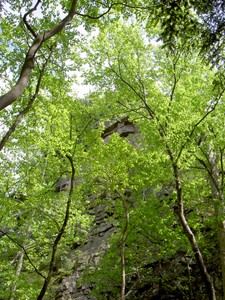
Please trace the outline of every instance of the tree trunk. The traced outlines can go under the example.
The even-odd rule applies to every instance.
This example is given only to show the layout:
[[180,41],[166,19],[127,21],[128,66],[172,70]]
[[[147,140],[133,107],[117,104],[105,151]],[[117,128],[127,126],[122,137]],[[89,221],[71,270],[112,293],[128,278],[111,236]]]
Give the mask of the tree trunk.
[[1,151],[10,137],[11,135],[15,130],[18,125],[22,120],[27,113],[28,113],[34,102],[35,101],[40,89],[41,82],[44,75],[45,69],[50,59],[53,52],[53,49],[51,49],[51,51],[48,57],[43,65],[39,75],[36,87],[35,92],[32,96],[27,105],[16,117],[14,122],[6,133],[5,135],[0,142],[0,151]]
[[15,294],[17,287],[16,282],[21,272],[23,263],[24,255],[25,254],[21,251],[17,253],[17,262],[15,276],[15,282],[14,282],[11,290],[11,294],[9,300],[15,300]]
[[120,248],[121,264],[121,295],[120,299],[123,300],[125,300],[126,284],[126,259],[125,255],[126,243],[127,233],[129,225],[129,214],[127,206],[126,199],[124,199],[123,195],[120,195],[120,193],[118,193],[122,199],[124,212],[125,224],[122,233],[120,244]]
[[33,42],[26,55],[20,74],[19,78],[17,82],[14,87],[12,87],[10,91],[0,97],[0,111],[11,104],[15,101],[21,96],[27,85],[29,80],[30,74],[34,67],[36,56],[37,51],[39,50],[42,45],[42,43],[46,41],[56,35],[64,29],[66,25],[70,23],[74,16],[76,12],[76,8],[77,0],[72,0],[70,10],[66,17],[57,24],[50,30],[41,34],[37,34]]
[[37,298],[37,300],[42,300],[44,297],[48,287],[51,281],[53,272],[55,265],[55,258],[57,251],[58,246],[66,230],[67,225],[70,217],[70,212],[72,199],[73,189],[74,191],[74,186],[75,170],[72,157],[70,155],[66,155],[66,156],[70,162],[71,166],[71,181],[69,193],[67,201],[66,210],[64,218],[63,223],[53,243],[52,249],[51,258],[48,269],[48,273],[45,279],[41,290]]
[[221,263],[222,275],[223,293],[223,300],[225,300],[225,221],[220,221],[218,225],[218,233],[219,245],[220,253]]
[[201,273],[203,279],[207,290],[208,292],[209,300],[216,300],[216,296],[215,289],[213,282],[213,281],[207,270],[205,263],[194,234],[191,229],[187,221],[184,213],[183,200],[182,191],[181,180],[178,166],[174,163],[173,162],[174,179],[175,177],[176,186],[177,198],[178,210],[178,214],[181,224],[186,235],[189,241],[195,256],[196,261]]
[[207,169],[209,176],[211,187],[211,189],[212,197],[215,203],[215,213],[219,220],[217,226],[217,231],[219,248],[221,261],[222,276],[223,292],[223,300],[225,300],[225,222],[220,219],[221,216],[223,216],[224,210],[223,208],[224,204],[223,187],[221,182],[220,179],[219,171],[217,165],[217,157],[214,150],[210,147],[208,154],[209,169],[206,164],[203,164],[206,169]]

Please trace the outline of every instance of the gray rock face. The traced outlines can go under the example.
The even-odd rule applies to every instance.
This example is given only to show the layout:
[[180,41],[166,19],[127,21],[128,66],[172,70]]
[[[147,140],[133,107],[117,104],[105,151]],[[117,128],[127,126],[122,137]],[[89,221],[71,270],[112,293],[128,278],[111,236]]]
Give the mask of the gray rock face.
[[106,212],[99,210],[99,207],[97,205],[96,209],[92,209],[91,213],[93,214],[96,213],[96,216],[94,225],[91,229],[89,235],[88,242],[85,244],[80,246],[76,249],[77,255],[76,261],[74,263],[76,270],[73,274],[65,278],[61,282],[60,287],[55,298],[57,300],[98,300],[90,295],[90,293],[92,286],[88,286],[80,284],[80,280],[84,271],[86,267],[94,267],[98,264],[100,259],[104,252],[109,246],[108,239],[111,235],[117,231],[117,228],[114,227],[112,222],[107,220],[109,216]]
[[[108,240],[110,236],[114,234],[118,229],[114,227],[113,223],[110,218],[112,214],[107,212],[103,206],[98,204],[91,209],[89,213],[95,217],[94,224],[90,231],[87,243],[76,247],[76,261],[74,261],[75,269],[74,273],[62,280],[55,299],[58,300],[98,300],[89,294],[93,286],[87,286],[80,284],[80,280],[86,267],[95,267],[106,250],[109,246]],[[121,118],[116,122],[107,126],[102,135],[102,138],[107,142],[110,135],[117,132],[122,137],[126,137],[137,132],[136,127],[129,121],[127,116]],[[57,191],[60,192],[69,188],[70,182],[67,180],[62,179],[57,186]]]
[[125,117],[122,117],[116,122],[112,124],[108,124],[102,135],[102,138],[107,142],[110,135],[117,132],[121,137],[126,137],[131,134],[135,134],[137,131],[137,129],[133,123],[129,121],[128,116],[123,116]]
[[[193,299],[192,292],[198,296],[194,299],[202,300],[207,299],[201,277],[197,266],[188,255],[188,253],[177,253],[168,261],[157,260],[149,264],[148,263],[141,265],[138,273],[133,276],[127,277],[127,291],[126,300],[136,300],[159,299],[163,300],[176,299]],[[87,267],[94,268],[98,265],[101,258],[109,247],[109,238],[119,230],[114,225],[111,217],[113,212],[107,212],[104,206],[99,204],[94,207],[94,195],[91,196],[93,202],[92,209],[89,210],[90,215],[95,216],[94,224],[90,230],[87,242],[82,245],[77,245],[74,251],[74,273],[61,280],[58,291],[54,300],[100,300],[90,295],[95,283],[87,283],[82,282],[82,277]],[[111,135],[116,132],[122,137],[127,137],[132,144],[138,147],[137,140],[138,132],[136,127],[128,120],[128,117],[122,117],[117,121],[108,125],[102,134],[102,138],[107,143]],[[147,200],[150,193],[155,194],[160,201],[163,201],[165,197],[169,197],[173,190],[173,186],[164,186],[158,194],[153,187],[146,187],[143,191],[143,201]],[[65,180],[58,185],[58,191],[60,192],[68,188],[70,183]],[[110,294],[109,288],[105,286],[106,292],[101,298],[107,300],[114,300]],[[182,286],[189,286],[190,291],[184,291]],[[187,272],[191,274],[191,282]],[[151,270],[154,270],[154,274],[151,274]],[[170,277],[170,283],[166,280]],[[216,265],[212,263],[212,268]],[[113,200],[115,198],[111,195]]]
[[61,178],[56,184],[56,190],[57,194],[59,192],[65,191],[69,189],[71,184],[69,179],[67,178]]

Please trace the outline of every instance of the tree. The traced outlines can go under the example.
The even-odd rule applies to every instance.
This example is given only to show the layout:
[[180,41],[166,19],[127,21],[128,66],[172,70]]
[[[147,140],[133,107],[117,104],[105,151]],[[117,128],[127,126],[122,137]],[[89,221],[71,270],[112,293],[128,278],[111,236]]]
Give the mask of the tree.
[[[55,98],[48,99],[48,107],[40,101],[28,122],[21,124],[22,134],[19,138],[25,143],[17,145],[17,139],[11,141],[8,145],[6,153],[2,153],[3,162],[1,168],[6,180],[2,181],[1,208],[1,230],[2,236],[0,240],[1,248],[5,248],[1,258],[3,273],[1,277],[1,286],[2,296],[6,297],[12,293],[12,297],[24,297],[25,290],[27,299],[34,298],[42,299],[45,294],[51,295],[54,291],[54,286],[50,285],[52,277],[57,277],[61,272],[65,273],[69,270],[60,270],[59,265],[75,242],[80,242],[86,239],[87,230],[91,222],[91,218],[85,212],[88,201],[86,182],[81,179],[87,177],[84,173],[89,173],[85,139],[96,144],[96,137],[93,115],[89,116],[90,111],[86,109],[84,103],[75,103],[62,91],[54,94]],[[21,256],[17,255],[21,252],[23,256],[23,272],[19,274],[16,270],[13,275],[14,266]],[[62,192],[56,192],[57,184],[63,179],[67,180],[69,190]],[[57,102],[60,111],[56,111],[53,104]],[[71,111],[76,112],[76,120],[74,120]],[[15,277],[19,278],[15,289]],[[27,288],[32,282],[32,289]],[[15,155],[18,161],[14,160]]]
[[[16,5],[20,5],[20,11],[16,15],[16,21],[19,23],[18,34],[21,34],[23,29],[24,31],[23,35],[27,41],[28,45],[28,49],[27,51],[21,46],[21,42],[19,41],[19,45],[20,59],[23,63],[20,72],[17,68],[17,75],[16,73],[17,82],[9,91],[1,96],[0,101],[0,111],[18,99],[22,94],[28,82],[31,72],[35,66],[35,61],[38,55],[38,51],[44,48],[44,44],[49,40],[51,41],[55,36],[54,47],[58,42],[58,47],[64,51],[70,47],[68,47],[71,36],[77,32],[72,28],[71,32],[67,32],[67,38],[60,36],[61,31],[68,25],[71,23],[75,15],[88,18],[93,20],[97,20],[106,14],[115,6],[123,6],[123,3],[112,2],[111,4],[102,4],[99,8],[98,3],[92,2],[88,5],[86,5],[81,2],[79,3],[75,0],[70,2],[70,6],[66,3],[59,1],[53,5],[48,5],[48,2],[44,1],[41,6],[40,14],[43,14],[43,20],[37,16],[30,21],[27,19],[37,10],[42,1],[38,0],[32,8],[30,2],[26,5],[27,10],[24,14],[22,20],[20,16],[23,7],[19,0],[17,3],[11,4],[10,9],[17,9]],[[6,25],[8,20],[8,16],[15,18],[14,14],[10,12],[4,19],[2,27],[7,33],[7,29]],[[60,21],[60,9],[63,13],[66,12],[66,16]],[[52,10],[53,10],[56,23],[52,26]],[[26,55],[25,59],[21,57],[22,51],[26,51]],[[74,27],[78,26],[79,22],[76,19]],[[10,46],[6,43],[3,47],[3,49]],[[47,49],[52,47],[52,45],[46,45]],[[17,43],[11,46],[16,49]],[[41,28],[42,32],[38,32],[37,28]],[[124,4],[124,6],[129,8],[129,5]],[[80,12],[78,11],[77,6],[79,5]],[[102,9],[106,11],[99,13]],[[131,6],[131,8],[135,8],[135,5]],[[81,13],[85,9],[85,14]],[[11,43],[10,39],[7,43]]]
[[223,69],[224,61],[224,42],[225,19],[224,20],[225,7],[223,1],[217,0],[213,0],[206,3],[203,1],[173,1],[156,1],[156,7],[154,11],[157,22],[160,22],[162,29],[161,36],[166,45],[172,50],[180,41],[188,47],[197,49],[206,59],[209,63]]
[[0,102],[1,104],[0,109],[4,109],[7,106],[14,102],[17,98],[21,96],[27,84],[29,79],[30,73],[34,67],[34,65],[36,54],[43,42],[44,42],[56,35],[71,21],[75,14],[77,1],[72,1],[70,9],[66,17],[58,24],[48,31],[41,34],[37,34],[29,23],[28,24],[27,17],[34,11],[35,11],[40,3],[38,0],[34,7],[32,7],[29,11],[24,14],[23,20],[24,24],[34,39],[34,40],[27,53],[20,74],[19,78],[17,82],[13,88],[7,93],[0,98]]
[[[57,1],[53,3],[38,0],[35,4],[31,1],[4,1],[2,7],[1,34],[6,38],[0,43],[3,95],[0,99],[2,132],[1,149],[1,207],[0,240],[1,248],[5,249],[1,256],[1,290],[2,296],[11,299],[18,297],[36,298],[53,297],[55,287],[52,280],[72,272],[71,259],[66,270],[61,265],[61,258],[68,258],[74,243],[85,242],[92,219],[88,212],[90,194],[100,198],[102,192],[107,193],[110,199],[106,206],[114,213],[113,218],[119,233],[111,240],[112,247],[104,264],[112,266],[112,257],[119,257],[113,269],[122,299],[133,290],[132,271],[137,277],[150,264],[159,264],[160,259],[169,260],[180,251],[185,253],[185,259],[192,248],[208,291],[203,295],[215,300],[215,293],[220,294],[220,281],[217,262],[213,271],[209,262],[214,259],[215,247],[208,245],[210,238],[204,231],[209,227],[213,237],[218,234],[222,254],[224,249],[223,208],[223,136],[221,132],[223,124],[223,86],[216,76],[216,70],[211,70],[198,58],[198,48],[219,69],[223,62],[223,38],[224,18],[222,14],[223,3],[214,0],[209,7],[199,3],[180,1],[154,1],[110,2]],[[124,141],[117,134],[110,138],[108,143],[104,143],[101,136],[105,123],[125,115],[136,124],[140,133],[140,137]],[[95,91],[81,100],[75,95],[73,84],[82,68],[86,69],[83,75],[87,83],[95,87]],[[189,294],[197,293],[191,286],[190,273],[184,285],[189,287]],[[149,13],[157,20],[158,26],[152,27]],[[162,49],[156,40],[161,37],[167,48]],[[90,42],[90,33],[97,37],[95,43]],[[167,196],[161,198],[164,188],[169,191]],[[197,39],[193,38],[193,29],[199,34]],[[224,259],[222,255],[222,266],[224,279]],[[149,271],[152,281],[155,273]],[[219,7],[218,15],[212,14]],[[187,37],[188,41],[182,38],[181,33]],[[104,280],[109,283],[109,277],[105,276]],[[160,284],[165,280],[159,276]],[[115,297],[119,294],[115,287]],[[87,71],[86,63],[91,64]],[[148,218],[152,222],[146,225]],[[61,187],[62,180],[66,185]]]
[[[223,94],[223,89],[213,89],[213,73],[206,67],[201,66],[201,76],[199,72],[200,64],[195,56],[191,65],[190,55],[184,55],[180,52],[175,53],[170,60],[166,59],[161,50],[159,54],[155,52],[150,42],[143,41],[135,28],[130,29],[114,23],[112,27],[97,38],[105,45],[103,51],[101,47],[102,61],[92,62],[92,81],[95,85],[97,77],[100,91],[104,85],[107,91],[104,95],[111,104],[110,99],[116,101],[135,119],[139,116],[142,120],[137,122],[140,131],[147,140],[151,140],[148,151],[152,151],[152,144],[159,144],[156,140],[160,140],[162,154],[171,173],[171,179],[176,193],[177,213],[184,231],[189,241],[207,289],[210,299],[216,299],[216,293],[213,281],[208,271],[194,232],[185,215],[185,199],[190,198],[185,193],[191,194],[186,188],[192,184],[191,174],[187,176],[193,166],[192,154],[198,150],[199,130],[215,111],[221,102],[221,98]],[[149,138],[149,132],[155,136],[155,140]],[[99,42],[93,45],[98,49]],[[205,85],[211,83],[210,88]],[[190,79],[189,71],[192,75]],[[160,153],[159,148],[156,153]],[[225,251],[221,248],[221,253]]]

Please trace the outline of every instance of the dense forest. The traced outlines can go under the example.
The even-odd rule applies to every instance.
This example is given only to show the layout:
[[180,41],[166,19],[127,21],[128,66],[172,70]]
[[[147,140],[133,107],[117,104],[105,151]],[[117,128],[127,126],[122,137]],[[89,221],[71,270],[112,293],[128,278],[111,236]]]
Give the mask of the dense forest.
[[194,1],[190,0],[127,0],[123,1],[105,0],[100,1],[68,0],[1,0],[0,8],[0,175],[0,300],[7,300],[89,300],[181,299],[188,300],[225,300],[225,206],[224,202],[225,170],[225,4],[223,0]]

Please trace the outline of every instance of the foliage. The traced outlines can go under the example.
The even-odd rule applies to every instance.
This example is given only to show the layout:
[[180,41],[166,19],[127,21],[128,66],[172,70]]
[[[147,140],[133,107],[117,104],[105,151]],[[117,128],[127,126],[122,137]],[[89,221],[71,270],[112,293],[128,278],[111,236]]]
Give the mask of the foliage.
[[[176,188],[176,175],[171,167],[178,167],[181,173],[185,210],[189,225],[199,239],[200,245],[203,240],[202,229],[206,226],[215,227],[214,210],[215,201],[210,203],[207,200],[211,192],[211,186],[206,177],[205,171],[199,173],[198,166],[196,159],[202,149],[198,147],[203,133],[208,137],[206,130],[207,124],[211,124],[211,118],[221,111],[223,104],[221,97],[223,90],[213,89],[214,72],[202,64],[195,55],[189,54],[182,55],[179,51],[172,57],[167,58],[167,52],[154,45],[151,39],[143,36],[134,25],[130,26],[117,22],[108,28],[95,39],[91,48],[97,51],[97,56],[101,58],[101,61],[95,59],[95,53],[89,52],[92,72],[86,75],[93,84],[99,86],[97,93],[102,92],[102,97],[109,104],[116,107],[121,104],[124,113],[129,115],[137,125],[142,137],[139,142],[138,161],[142,164],[134,168],[142,174],[141,178],[146,182],[142,186],[156,186],[158,190],[162,190],[164,184],[171,187],[174,191],[170,197],[169,208],[174,207],[174,212],[177,213]],[[159,220],[155,221],[159,228],[153,225],[157,238],[161,234],[168,243],[161,252],[173,255],[172,241],[179,239],[179,234],[170,241],[162,228],[173,227],[177,220],[173,215],[170,225],[161,226]],[[158,198],[150,209],[143,210],[148,220],[147,210],[153,212],[150,218],[154,225],[153,217],[160,216],[163,210],[162,205],[157,206]],[[138,233],[131,232],[138,245],[147,243],[139,242]],[[129,238],[126,242],[127,247],[126,252],[129,258],[129,247],[135,248],[134,244],[128,245]],[[128,258],[127,260],[127,273],[130,274]],[[154,242],[154,250],[149,250],[152,254],[157,247]],[[206,148],[211,148],[209,139]],[[142,219],[139,213],[135,220]],[[137,191],[137,187],[132,185],[133,189]],[[182,248],[178,241],[178,249]],[[189,251],[185,246],[184,252]],[[154,231],[150,228],[146,232]],[[203,216],[208,216],[203,221]],[[142,251],[146,254],[146,248]],[[119,278],[118,272],[115,278]],[[135,212],[140,211],[136,208]]]
[[150,17],[150,22],[160,22],[162,28],[161,37],[168,47],[169,46],[172,51],[174,47],[176,48],[180,43],[185,44],[189,49],[193,47],[199,49],[208,61],[213,65],[220,67],[224,66],[224,11],[225,9],[223,1],[217,0],[213,0],[206,3],[203,1],[188,1],[184,0],[178,1],[154,1],[156,5],[155,6],[154,12],[156,16],[153,21]]
[[[105,299],[107,294],[112,299],[129,297],[138,298],[145,284],[162,288],[159,293],[173,293],[178,297],[197,299],[199,292],[195,287],[202,281],[207,286],[205,277],[201,277],[195,249],[196,244],[203,259],[203,265],[212,278],[218,295],[222,294],[221,268],[225,267],[225,261],[220,263],[216,247],[222,241],[218,238],[218,229],[224,219],[223,199],[224,187],[224,85],[217,72],[224,64],[223,50],[224,7],[221,1],[211,1],[209,5],[194,1],[131,1],[126,2],[68,1],[59,0],[52,3],[48,1],[4,1],[0,7],[2,16],[0,34],[4,39],[0,42],[2,94],[15,85],[30,60],[29,55],[40,35],[43,40],[32,55],[33,65],[25,79],[29,81],[25,88],[0,115],[1,133],[5,139],[0,156],[1,161],[0,200],[0,269],[0,299],[43,299],[53,299],[58,288],[57,284],[65,277],[78,270],[75,261],[79,259],[79,253],[87,243],[96,220],[91,211],[93,207],[101,207],[107,214],[106,220],[112,223],[115,231],[100,254],[98,266],[87,268],[80,280],[88,284],[95,282],[94,293],[98,299]],[[103,140],[105,128],[116,122],[126,115],[139,132],[125,138],[118,132]],[[75,89],[80,82],[92,88],[79,98]],[[199,56],[199,49],[216,68],[210,68]],[[207,297],[208,290],[201,284],[201,297]],[[189,228],[197,243],[193,244],[188,233]],[[180,277],[167,270],[173,267]],[[70,23],[62,21],[65,16],[70,17]],[[62,23],[61,30],[52,30]],[[185,228],[182,217],[188,223]]]

